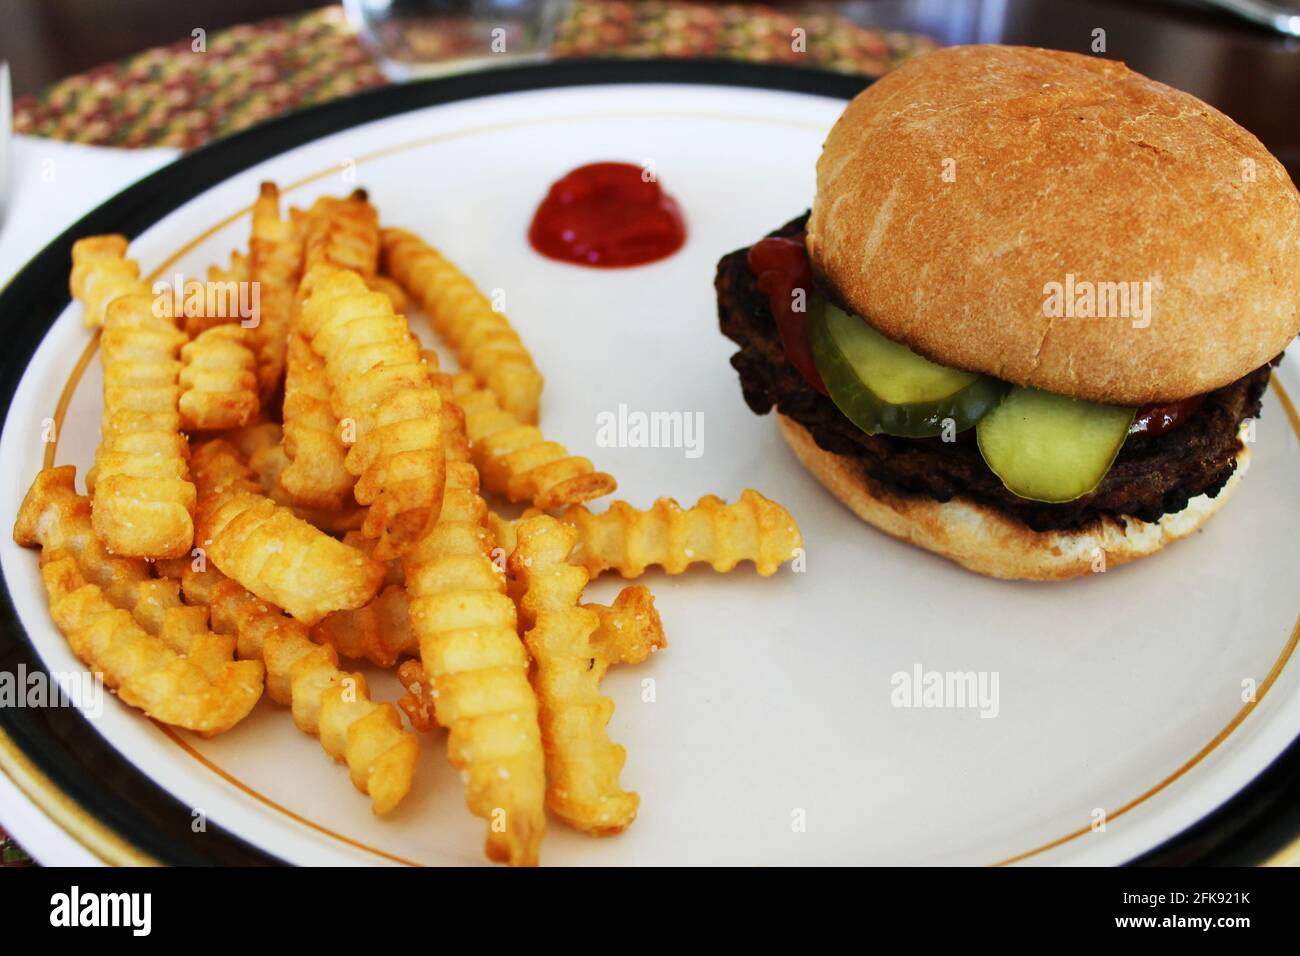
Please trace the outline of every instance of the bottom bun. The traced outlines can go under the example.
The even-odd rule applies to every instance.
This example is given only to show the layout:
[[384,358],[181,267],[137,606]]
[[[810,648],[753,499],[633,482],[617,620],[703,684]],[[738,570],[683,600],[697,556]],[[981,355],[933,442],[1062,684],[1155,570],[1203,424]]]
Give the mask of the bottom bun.
[[1075,577],[1151,555],[1170,543],[1194,533],[1223,505],[1250,466],[1250,448],[1242,441],[1235,470],[1216,496],[1201,495],[1190,500],[1184,509],[1148,523],[1131,517],[1105,517],[1078,529],[1039,532],[989,506],[958,496],[944,503],[923,495],[894,492],[869,477],[858,460],[821,450],[807,430],[787,416],[777,414],[780,431],[801,462],[829,490],[863,520],[890,535],[947,558],[974,572],[1002,579],[1057,580]]

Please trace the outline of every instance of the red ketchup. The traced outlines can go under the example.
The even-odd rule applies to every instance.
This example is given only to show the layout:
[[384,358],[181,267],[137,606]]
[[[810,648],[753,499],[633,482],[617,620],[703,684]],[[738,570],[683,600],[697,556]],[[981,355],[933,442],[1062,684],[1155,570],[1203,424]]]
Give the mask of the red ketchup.
[[[771,237],[761,240],[748,250],[747,266],[756,277],[758,287],[767,299],[778,329],[786,357],[812,388],[824,395],[829,394],[812,357],[807,325],[814,287],[810,265],[802,235],[790,237]],[[803,289],[802,311],[795,311],[794,293],[795,289]]]
[[604,162],[578,167],[553,184],[534,216],[528,232],[529,243],[543,256],[586,266],[611,268],[635,266],[665,258],[683,246],[687,231],[676,201],[662,191],[657,181],[646,181],[642,167],[626,163]]
[[1165,433],[1182,424],[1200,407],[1206,397],[1205,394],[1174,402],[1162,404],[1150,404],[1140,407],[1129,430],[1129,435],[1144,435],[1153,436]]

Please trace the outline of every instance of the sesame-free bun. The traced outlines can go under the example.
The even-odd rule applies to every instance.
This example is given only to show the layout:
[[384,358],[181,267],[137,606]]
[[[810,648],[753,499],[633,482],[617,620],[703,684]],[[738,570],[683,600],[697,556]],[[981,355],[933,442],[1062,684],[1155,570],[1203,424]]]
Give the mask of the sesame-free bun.
[[[1202,101],[1104,59],[1034,48],[970,46],[941,49],[910,61],[877,81],[852,101],[829,135],[817,166],[817,192],[808,227],[808,245],[815,272],[834,297],[890,337],[937,362],[1076,397],[1121,405],[1176,400],[1224,386],[1279,354],[1300,330],[1300,197],[1286,172],[1254,136]],[[1087,283],[1152,282],[1150,325],[1139,329],[1140,316],[1089,318],[1044,315],[1049,283],[1066,284],[1068,275]]]
[[1203,495],[1191,499],[1182,511],[1163,515],[1157,522],[1105,517],[1078,530],[1036,532],[1016,519],[986,505],[958,496],[944,503],[924,495],[896,493],[868,477],[857,460],[822,450],[804,427],[787,416],[777,414],[779,430],[802,464],[837,498],[864,521],[891,536],[945,557],[978,574],[1005,579],[1058,580],[1081,576],[1147,556],[1200,529],[1226,502],[1249,467],[1250,450],[1243,440],[1232,475],[1214,498]]

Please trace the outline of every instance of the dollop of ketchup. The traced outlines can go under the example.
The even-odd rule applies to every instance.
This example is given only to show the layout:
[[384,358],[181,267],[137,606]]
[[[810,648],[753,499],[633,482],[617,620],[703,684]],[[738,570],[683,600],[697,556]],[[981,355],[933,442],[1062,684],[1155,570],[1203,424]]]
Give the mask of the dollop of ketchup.
[[1129,431],[1129,435],[1144,435],[1153,436],[1163,434],[1184,423],[1200,406],[1207,396],[1203,394],[1172,403],[1150,404],[1139,407]]
[[[814,362],[809,341],[807,323],[814,289],[811,268],[802,235],[766,238],[751,246],[747,254],[747,266],[756,279],[759,290],[765,295],[777,326],[786,357],[812,388],[824,395],[829,394]],[[803,289],[802,311],[796,311],[794,292]]]
[[604,162],[578,167],[554,183],[535,213],[528,232],[529,243],[540,253],[552,259],[593,267],[613,268],[634,266],[663,259],[678,250],[686,240],[686,228],[678,205],[642,167],[626,163]]

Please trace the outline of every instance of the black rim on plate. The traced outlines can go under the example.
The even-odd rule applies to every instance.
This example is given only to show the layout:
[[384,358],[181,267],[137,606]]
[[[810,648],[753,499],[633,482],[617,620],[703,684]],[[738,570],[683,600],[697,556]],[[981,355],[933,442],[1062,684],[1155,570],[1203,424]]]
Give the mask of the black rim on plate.
[[[770,89],[849,99],[868,84],[868,78],[798,68],[723,61],[679,60],[577,60],[473,73],[383,88],[278,118],[190,153],[133,185],[81,219],[41,251],[0,294],[0,315],[5,323],[8,345],[0,359],[0,391],[7,411],[29,361],[49,328],[68,303],[67,274],[72,243],[81,236],[114,232],[133,238],[188,200],[249,167],[302,144],[363,123],[425,107],[497,94],[547,88],[624,83],[702,84]],[[49,783],[144,856],[170,864],[274,864],[282,861],[210,821],[204,833],[192,831],[192,811],[131,764],[73,708],[2,707],[0,727]],[[1300,744],[1297,740],[1254,782],[1207,818],[1134,862],[1141,864],[1201,862],[1254,862],[1294,837],[1300,826],[1295,814],[1280,813],[1300,793]],[[6,579],[0,597],[0,671],[33,673],[45,669],[19,622]],[[13,476],[25,485],[31,476]]]

